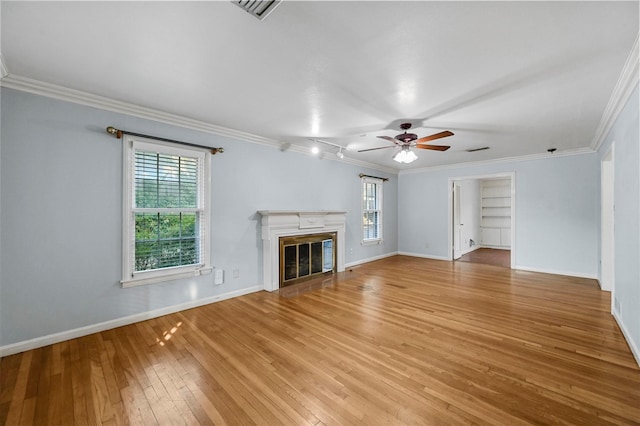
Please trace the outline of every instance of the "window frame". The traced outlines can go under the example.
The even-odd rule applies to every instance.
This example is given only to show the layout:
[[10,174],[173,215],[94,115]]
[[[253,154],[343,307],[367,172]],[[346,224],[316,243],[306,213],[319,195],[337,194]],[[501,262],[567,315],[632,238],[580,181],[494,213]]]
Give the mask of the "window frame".
[[[120,283],[124,288],[208,274],[212,271],[210,242],[211,228],[211,173],[210,169],[211,153],[204,149],[182,146],[177,144],[146,138],[125,135],[123,143],[123,192],[122,279]],[[134,264],[135,260],[135,214],[137,209],[135,205],[135,151],[143,151],[194,158],[198,158],[199,164],[198,200],[196,209],[199,213],[200,239],[200,263],[162,268],[136,272]],[[164,208],[155,209],[161,213],[169,210]],[[195,210],[192,208],[185,208],[185,210]]]
[[[375,178],[365,176],[361,178],[361,217],[364,219],[366,213],[369,212],[378,212],[377,231],[377,238],[365,238],[365,227],[364,220],[361,225],[361,235],[362,239],[361,244],[366,245],[382,244],[383,240],[383,179]],[[376,189],[376,208],[367,210],[365,201],[366,197],[366,184],[374,184]]]

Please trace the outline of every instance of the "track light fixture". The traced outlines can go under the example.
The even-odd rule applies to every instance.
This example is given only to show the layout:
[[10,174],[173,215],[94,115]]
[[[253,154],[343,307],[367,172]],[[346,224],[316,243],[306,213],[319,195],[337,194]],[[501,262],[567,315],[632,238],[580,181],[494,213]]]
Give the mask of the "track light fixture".
[[[338,152],[336,152],[336,156],[340,159],[344,159],[344,154],[342,151],[346,148],[342,146],[334,143],[321,140],[318,139],[308,138],[308,140],[315,143],[319,143],[327,145],[338,148]],[[319,148],[315,145],[312,149],[312,153],[314,154],[318,154],[319,152]]]

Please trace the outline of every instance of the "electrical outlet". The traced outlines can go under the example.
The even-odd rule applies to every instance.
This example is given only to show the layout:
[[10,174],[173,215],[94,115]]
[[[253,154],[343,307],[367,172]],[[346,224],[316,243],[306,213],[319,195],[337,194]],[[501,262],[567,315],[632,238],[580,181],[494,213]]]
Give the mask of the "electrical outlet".
[[234,269],[233,272],[233,278],[239,278],[239,269]]

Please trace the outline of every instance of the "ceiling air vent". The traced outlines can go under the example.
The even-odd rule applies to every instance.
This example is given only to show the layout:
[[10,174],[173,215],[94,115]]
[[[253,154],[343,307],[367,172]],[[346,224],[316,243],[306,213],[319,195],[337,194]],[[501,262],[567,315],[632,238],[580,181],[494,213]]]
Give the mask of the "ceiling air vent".
[[475,152],[484,150],[488,150],[490,148],[488,147],[481,147],[479,148],[467,149],[466,152]]
[[281,2],[283,0],[238,0],[233,2],[247,12],[254,16],[260,20],[264,20]]

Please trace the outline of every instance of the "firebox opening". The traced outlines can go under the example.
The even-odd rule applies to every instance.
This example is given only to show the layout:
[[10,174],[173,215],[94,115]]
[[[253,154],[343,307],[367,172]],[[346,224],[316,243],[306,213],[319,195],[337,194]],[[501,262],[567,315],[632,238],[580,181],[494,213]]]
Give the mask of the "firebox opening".
[[324,274],[330,274],[336,271],[336,247],[337,233],[331,233],[312,234],[297,236],[283,237],[279,237],[280,249],[280,288],[290,285]]

